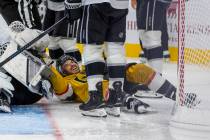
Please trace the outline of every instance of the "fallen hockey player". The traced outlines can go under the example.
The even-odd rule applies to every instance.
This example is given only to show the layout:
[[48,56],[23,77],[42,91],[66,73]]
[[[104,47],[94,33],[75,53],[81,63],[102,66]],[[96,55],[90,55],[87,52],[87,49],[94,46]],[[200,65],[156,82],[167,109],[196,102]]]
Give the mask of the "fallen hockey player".
[[[81,113],[88,116],[98,116],[103,117],[107,116],[106,112],[95,111],[88,108],[84,108],[84,104],[88,102],[89,98],[87,81],[85,73],[81,71],[77,62],[74,58],[66,55],[63,55],[57,62],[56,68],[52,66],[47,67],[43,70],[41,74],[43,78],[49,80],[52,85],[55,95],[62,100],[75,100],[83,103],[79,106],[82,111],[85,111]],[[137,84],[143,84],[148,86],[152,90],[163,95],[168,98],[175,100],[176,98],[176,89],[168,80],[164,79],[161,75],[157,73],[151,68],[143,64],[129,64],[126,69],[126,79],[130,82]],[[129,94],[124,94],[121,102],[123,103],[118,106],[125,106],[129,109],[133,110],[137,113],[141,113],[145,111],[149,106],[148,104],[144,103],[137,98]],[[103,100],[104,104],[98,108],[102,108],[107,107],[108,103],[106,102],[109,97],[107,90],[108,88],[108,81],[104,80],[103,82],[96,85],[97,91],[98,94],[93,95],[95,101],[99,100]],[[116,90],[121,89],[121,84],[116,83],[114,86]],[[86,111],[90,109],[91,111]]]

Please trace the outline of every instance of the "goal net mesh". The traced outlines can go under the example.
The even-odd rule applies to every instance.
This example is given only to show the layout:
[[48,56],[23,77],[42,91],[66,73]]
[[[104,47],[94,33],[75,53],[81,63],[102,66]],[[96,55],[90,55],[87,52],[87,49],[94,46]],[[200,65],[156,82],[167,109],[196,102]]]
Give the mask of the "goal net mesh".
[[210,131],[210,0],[179,0],[178,11],[179,18],[178,19],[178,46],[179,50],[178,69],[178,83],[177,104],[172,121],[172,125],[175,125],[181,127],[187,127],[191,129],[202,129],[206,131]]

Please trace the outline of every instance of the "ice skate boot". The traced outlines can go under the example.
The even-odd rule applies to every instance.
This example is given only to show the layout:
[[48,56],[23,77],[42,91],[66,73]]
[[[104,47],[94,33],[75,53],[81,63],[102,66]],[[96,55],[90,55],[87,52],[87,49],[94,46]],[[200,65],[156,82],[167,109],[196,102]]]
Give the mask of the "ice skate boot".
[[79,106],[80,110],[83,110],[82,115],[86,116],[95,117],[106,117],[107,115],[105,109],[104,110],[105,104],[102,99],[102,82],[98,82],[96,86],[97,90],[95,91],[89,91],[89,93],[90,97],[88,102],[86,103],[84,103]]
[[0,111],[3,112],[8,113],[12,112],[11,109],[10,105],[11,101],[11,97],[14,95],[9,91],[5,91],[7,90],[2,89],[0,93]]

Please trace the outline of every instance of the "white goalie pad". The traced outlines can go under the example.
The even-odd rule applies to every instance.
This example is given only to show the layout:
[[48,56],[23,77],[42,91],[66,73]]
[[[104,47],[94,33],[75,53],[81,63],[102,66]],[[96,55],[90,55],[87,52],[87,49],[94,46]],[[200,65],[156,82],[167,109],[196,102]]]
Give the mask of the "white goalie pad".
[[[42,61],[31,54],[27,51],[25,51],[14,58],[3,66],[3,67],[7,72],[24,85],[28,88],[33,92],[39,91],[39,87],[36,87],[36,90],[29,88],[32,81],[36,78],[37,74],[41,68],[43,64]],[[7,58],[12,54],[17,51],[17,46],[16,44],[11,42],[6,48],[6,49],[3,54],[0,58],[0,62],[4,61]]]

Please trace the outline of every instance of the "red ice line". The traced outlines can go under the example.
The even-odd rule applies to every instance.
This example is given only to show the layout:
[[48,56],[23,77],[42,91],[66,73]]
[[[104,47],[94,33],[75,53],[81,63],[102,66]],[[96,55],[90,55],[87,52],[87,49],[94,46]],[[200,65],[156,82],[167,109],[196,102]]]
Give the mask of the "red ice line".
[[60,129],[58,125],[53,117],[53,116],[50,111],[48,106],[48,102],[47,104],[46,100],[42,100],[43,107],[48,118],[50,122],[50,123],[52,126],[54,130],[54,135],[56,139],[57,140],[64,140],[63,136]]

